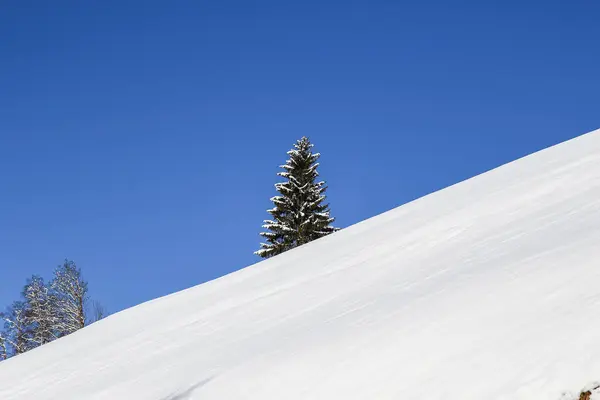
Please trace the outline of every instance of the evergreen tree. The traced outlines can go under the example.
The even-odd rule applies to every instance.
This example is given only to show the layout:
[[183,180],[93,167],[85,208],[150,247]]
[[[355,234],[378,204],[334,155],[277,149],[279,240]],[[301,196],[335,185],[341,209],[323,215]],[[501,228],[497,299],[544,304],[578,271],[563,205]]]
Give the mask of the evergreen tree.
[[263,227],[269,231],[259,234],[266,239],[267,243],[261,243],[261,248],[254,253],[261,257],[266,258],[282,253],[288,250],[327,235],[337,230],[330,224],[335,220],[330,216],[329,205],[324,203],[326,197],[324,194],[327,188],[324,181],[316,182],[318,176],[317,167],[320,154],[312,152],[313,144],[304,136],[294,144],[294,148],[288,151],[289,158],[284,165],[280,166],[284,171],[277,174],[286,180],[275,185],[276,190],[281,194],[270,199],[274,204],[274,208],[267,210],[271,215],[273,219],[264,221]]
[[84,327],[86,323],[86,308],[88,301],[88,283],[82,279],[81,271],[73,261],[65,260],[63,264],[57,267],[54,273],[54,278],[51,284],[52,291],[55,298],[58,311],[58,318],[57,327],[59,336],[64,336],[74,332]]

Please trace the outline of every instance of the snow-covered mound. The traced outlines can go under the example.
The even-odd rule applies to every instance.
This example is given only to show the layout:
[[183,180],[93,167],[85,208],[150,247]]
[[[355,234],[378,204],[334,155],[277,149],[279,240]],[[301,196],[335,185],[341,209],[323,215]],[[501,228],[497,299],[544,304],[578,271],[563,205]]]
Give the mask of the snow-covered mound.
[[312,400],[515,399],[556,400],[600,380],[600,130],[504,166],[368,220],[317,241],[222,278],[121,312],[70,336],[0,364],[0,400],[22,399],[281,400]]

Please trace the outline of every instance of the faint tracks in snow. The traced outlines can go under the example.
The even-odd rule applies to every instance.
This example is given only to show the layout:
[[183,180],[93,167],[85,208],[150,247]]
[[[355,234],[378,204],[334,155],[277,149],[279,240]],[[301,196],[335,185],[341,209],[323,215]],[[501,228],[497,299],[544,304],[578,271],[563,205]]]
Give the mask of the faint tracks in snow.
[[175,393],[164,398],[161,400],[184,400],[189,399],[193,392],[200,388],[209,382],[214,378],[210,377],[201,381],[182,391]]

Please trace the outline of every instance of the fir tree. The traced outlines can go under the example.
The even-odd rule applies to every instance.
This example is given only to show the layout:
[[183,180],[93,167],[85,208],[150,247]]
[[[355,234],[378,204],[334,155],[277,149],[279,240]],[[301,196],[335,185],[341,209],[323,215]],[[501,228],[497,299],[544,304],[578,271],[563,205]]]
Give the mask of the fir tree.
[[254,253],[261,257],[268,258],[327,235],[337,230],[330,224],[335,220],[330,216],[329,205],[324,203],[326,197],[324,194],[327,188],[324,181],[316,182],[318,176],[317,167],[320,154],[311,152],[313,145],[308,138],[303,137],[295,143],[294,148],[286,153],[290,156],[285,165],[280,166],[284,171],[277,174],[286,180],[275,185],[276,190],[281,194],[272,198],[275,207],[268,211],[273,219],[264,221],[263,227],[269,231],[259,234],[266,239],[267,243],[261,243],[261,248]]

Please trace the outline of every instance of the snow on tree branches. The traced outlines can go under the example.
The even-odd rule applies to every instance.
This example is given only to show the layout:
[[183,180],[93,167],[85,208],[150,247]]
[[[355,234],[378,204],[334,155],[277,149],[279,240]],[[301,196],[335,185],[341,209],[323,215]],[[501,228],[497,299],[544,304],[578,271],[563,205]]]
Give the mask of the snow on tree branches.
[[59,313],[59,317],[58,328],[60,336],[68,335],[82,328],[86,325],[86,307],[88,300],[88,283],[82,279],[81,271],[73,261],[65,260],[63,264],[56,268],[51,286],[55,296]]
[[10,352],[7,348],[7,356],[11,354],[17,355],[25,352],[30,348],[29,345],[28,337],[30,333],[27,326],[26,313],[26,305],[21,301],[15,301],[6,313],[1,314],[4,324],[5,332],[3,332],[5,340],[5,345],[10,346]]
[[294,148],[288,151],[289,158],[284,165],[279,167],[285,170],[276,174],[286,180],[275,185],[276,190],[281,194],[270,199],[274,204],[274,208],[267,210],[271,215],[273,219],[264,221],[263,227],[269,231],[260,233],[265,239],[267,243],[261,243],[261,248],[254,253],[264,258],[271,257],[339,230],[330,225],[335,220],[330,215],[329,205],[323,203],[326,197],[324,194],[327,188],[324,181],[314,182],[319,175],[317,170],[320,154],[311,152],[313,145],[305,136],[294,144]]
[[94,302],[92,311],[94,315],[88,320],[86,316],[86,310],[89,302],[87,282],[83,280],[81,271],[73,261],[66,260],[55,269],[52,281],[46,284],[41,277],[35,275],[28,280],[21,294],[22,301],[15,301],[6,313],[0,313],[0,321],[4,326],[4,330],[0,332],[0,361],[9,357],[20,354],[59,338],[68,335],[105,316],[104,309],[100,303]]
[[0,332],[0,361],[6,360],[8,356],[6,341],[3,332]]
[[44,282],[42,278],[34,275],[25,287],[23,292],[23,296],[26,300],[25,319],[26,324],[31,332],[25,337],[32,347],[36,347],[47,343],[57,338],[59,333],[58,328],[59,317],[56,298],[49,288]]

